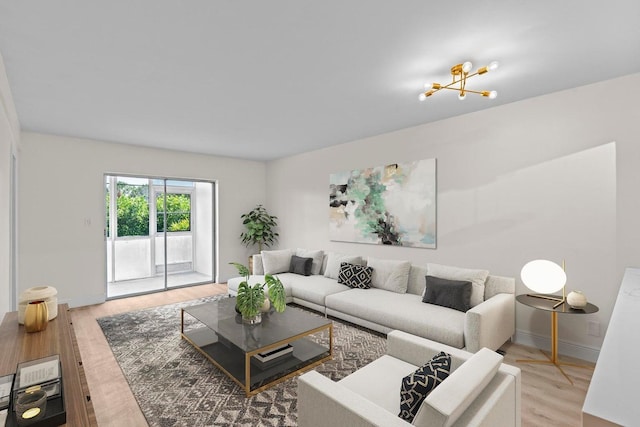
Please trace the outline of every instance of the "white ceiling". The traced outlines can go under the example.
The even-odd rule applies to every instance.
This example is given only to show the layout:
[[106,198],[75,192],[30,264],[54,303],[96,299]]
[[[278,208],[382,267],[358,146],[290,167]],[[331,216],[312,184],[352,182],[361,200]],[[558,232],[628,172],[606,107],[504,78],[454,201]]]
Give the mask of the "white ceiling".
[[[490,0],[429,1],[423,0],[235,0],[101,0],[1,0],[0,5],[0,48],[23,130],[251,159],[269,160],[466,113],[640,71],[640,0]],[[470,89],[498,90],[496,101],[469,95],[462,103],[453,92],[441,92],[421,104],[417,97],[425,81],[449,81],[449,67],[466,59],[479,66],[498,59],[500,70],[469,80]]]

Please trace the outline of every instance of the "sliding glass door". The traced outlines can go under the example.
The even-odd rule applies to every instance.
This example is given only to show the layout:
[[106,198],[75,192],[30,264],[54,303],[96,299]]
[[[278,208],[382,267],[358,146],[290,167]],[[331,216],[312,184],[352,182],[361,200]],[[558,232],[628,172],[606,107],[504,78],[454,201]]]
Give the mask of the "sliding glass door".
[[105,190],[107,273],[107,297],[112,298],[157,291],[169,288],[210,282],[214,281],[214,255],[215,183],[175,179],[105,175]]

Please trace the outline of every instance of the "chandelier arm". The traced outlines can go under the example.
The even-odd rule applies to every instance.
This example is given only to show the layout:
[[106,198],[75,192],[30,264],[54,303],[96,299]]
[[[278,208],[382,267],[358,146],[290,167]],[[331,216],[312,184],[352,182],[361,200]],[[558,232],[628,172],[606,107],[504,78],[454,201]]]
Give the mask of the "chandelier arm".
[[[439,89],[435,90],[433,90],[434,93],[441,89],[445,89],[457,91],[459,92],[460,90],[459,88],[443,86]],[[467,93],[473,93],[482,95],[483,93],[483,91],[478,91],[474,90],[464,89],[464,92]]]
[[450,87],[462,81],[462,79],[458,79],[460,80],[455,80],[452,82],[446,85],[443,85],[440,87],[441,89],[444,88],[457,90],[459,89]]
[[[446,89],[455,91],[459,92],[461,91],[460,87],[444,87],[444,86],[440,88],[442,89]],[[465,92],[473,92],[470,90],[466,90],[465,88]]]
[[479,71],[480,70],[476,71],[473,73],[468,74],[466,77],[469,78],[480,74]]
[[482,91],[478,91],[465,89],[465,93],[473,93],[482,95],[483,93]]

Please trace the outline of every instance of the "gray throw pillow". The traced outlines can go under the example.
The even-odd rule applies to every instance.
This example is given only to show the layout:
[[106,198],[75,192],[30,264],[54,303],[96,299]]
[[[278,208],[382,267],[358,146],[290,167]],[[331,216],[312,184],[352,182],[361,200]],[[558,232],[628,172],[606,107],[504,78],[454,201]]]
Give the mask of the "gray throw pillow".
[[290,267],[289,272],[297,274],[307,276],[311,275],[312,266],[313,258],[305,258],[294,255],[291,258]]
[[423,302],[451,308],[456,310],[464,312],[468,311],[471,307],[470,303],[472,290],[472,283],[469,281],[450,280],[427,275],[425,292],[423,298]]

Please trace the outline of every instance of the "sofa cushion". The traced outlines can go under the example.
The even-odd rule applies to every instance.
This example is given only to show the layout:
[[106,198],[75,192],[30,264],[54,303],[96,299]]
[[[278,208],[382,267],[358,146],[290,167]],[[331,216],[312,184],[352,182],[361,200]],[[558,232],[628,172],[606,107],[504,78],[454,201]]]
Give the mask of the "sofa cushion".
[[372,283],[371,287],[374,287],[398,293],[406,293],[411,265],[409,261],[387,260],[368,257],[367,265],[373,268]]
[[283,250],[261,251],[264,270],[264,274],[274,274],[287,272],[289,271],[292,253],[292,251],[288,249]]
[[484,347],[472,356],[456,370],[431,393],[427,396],[414,420],[414,425],[425,425],[447,427],[452,426],[462,414],[491,381],[498,370],[503,360],[503,356]]
[[313,258],[305,258],[294,255],[291,258],[289,272],[300,275],[307,276],[311,275]]
[[425,288],[425,277],[427,274],[427,270],[426,266],[420,266],[412,265],[410,270],[408,284],[407,289],[407,293],[410,293],[423,296]]
[[295,255],[299,257],[307,258],[311,258],[313,259],[312,263],[311,274],[315,275],[320,274],[321,269],[323,263],[324,251],[320,250],[309,250],[298,248],[295,251]]
[[484,294],[485,282],[489,273],[487,270],[468,269],[429,263],[427,266],[427,275],[453,280],[470,281],[472,284],[472,290],[470,303],[472,308],[484,301]]
[[465,312],[471,308],[470,301],[472,286],[471,282],[467,281],[459,281],[440,278],[427,275],[425,291],[422,302],[434,304],[454,309]]
[[254,254],[252,257],[253,268],[251,273],[255,275],[263,275],[264,273],[264,268],[262,260],[262,255],[260,254]]
[[411,334],[420,336],[458,348],[464,348],[464,329],[465,313],[436,305],[423,303],[421,295],[403,294],[373,288],[369,289],[352,289],[326,296],[326,307],[341,313],[392,329],[399,329]]
[[392,414],[396,415],[400,404],[400,395],[398,391],[401,385],[402,378],[414,371],[418,367],[400,359],[387,355],[383,355],[368,364],[358,369],[354,372],[341,380],[337,382],[345,387],[388,411]]
[[291,277],[282,277],[287,275],[277,275],[281,278],[286,289],[289,289],[290,294],[295,298],[310,302],[320,306],[325,306],[325,300],[326,296],[337,293],[346,291],[350,289],[347,285],[337,283],[337,281],[320,275],[300,276],[291,274]]
[[338,277],[338,283],[344,284],[352,288],[366,289],[370,288],[372,277],[372,268],[368,266],[364,266],[343,262],[340,267],[340,271]]
[[443,381],[448,377],[451,370],[451,355],[444,352],[440,352],[434,356],[425,364],[407,376],[402,379],[400,393],[400,410],[399,417],[409,422],[412,422],[425,398]]
[[330,278],[337,280],[340,268],[341,263],[345,262],[353,264],[362,264],[362,258],[358,256],[347,255],[333,252],[329,252],[327,256],[327,264],[325,269],[324,276]]

